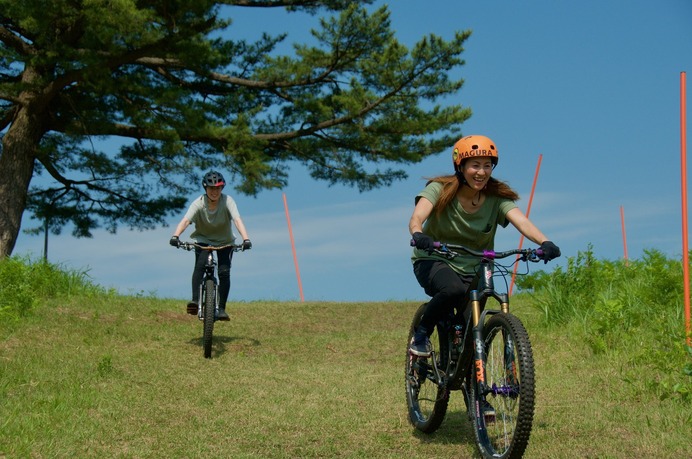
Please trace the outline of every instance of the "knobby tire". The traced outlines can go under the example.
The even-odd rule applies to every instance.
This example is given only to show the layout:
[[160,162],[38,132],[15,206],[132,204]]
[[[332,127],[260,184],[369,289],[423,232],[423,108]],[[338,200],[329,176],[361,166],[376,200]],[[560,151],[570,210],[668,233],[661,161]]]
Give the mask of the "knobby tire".
[[419,324],[426,304],[422,304],[414,315],[410,329],[406,348],[405,383],[409,420],[416,429],[425,433],[431,433],[437,430],[443,421],[446,414],[449,400],[449,388],[441,387],[433,381],[435,379],[432,358],[436,359],[437,367],[443,372],[447,371],[447,366],[449,362],[449,338],[448,330],[441,326],[436,326],[434,331],[430,337],[433,352],[431,357],[420,357],[410,354],[408,348],[412,341],[415,328]]
[[[471,368],[469,376],[470,408],[470,416],[474,425],[475,436],[480,453],[485,458],[513,459],[522,457],[528,444],[532,427],[535,399],[535,380],[533,356],[528,334],[522,323],[516,316],[501,313],[491,316],[484,326],[483,338],[485,353],[485,386],[487,394],[480,393],[481,386],[475,380],[476,368]],[[480,409],[484,398],[495,409],[495,416],[486,418]]]
[[203,305],[204,309],[203,314],[203,338],[204,358],[211,358],[212,350],[212,341],[215,316],[215,286],[213,280],[206,280],[204,288],[204,300]]

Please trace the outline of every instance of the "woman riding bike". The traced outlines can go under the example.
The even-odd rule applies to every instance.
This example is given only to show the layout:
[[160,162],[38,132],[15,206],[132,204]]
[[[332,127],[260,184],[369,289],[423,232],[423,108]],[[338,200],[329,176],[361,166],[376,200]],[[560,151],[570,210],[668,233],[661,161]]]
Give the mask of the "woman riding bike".
[[[214,171],[210,171],[204,176],[202,184],[206,193],[191,203],[185,215],[180,222],[170,240],[170,244],[176,247],[180,244],[179,237],[192,222],[196,225],[191,237],[197,244],[205,246],[227,246],[234,245],[236,237],[233,231],[232,222],[243,239],[242,250],[250,249],[252,245],[240,215],[236,204],[232,197],[221,192],[225,185],[225,180],[221,173]],[[225,308],[230,289],[230,271],[233,252],[233,246],[218,251],[219,304],[218,320],[230,320]],[[207,260],[207,251],[197,248],[195,251],[196,259],[192,277],[192,301],[187,304],[187,313],[194,315],[198,314],[199,298],[199,286],[204,273],[204,267]]]
[[505,183],[490,176],[499,160],[496,144],[486,136],[472,135],[461,138],[455,143],[452,156],[455,174],[432,178],[415,199],[415,207],[409,222],[409,231],[415,243],[412,258],[414,273],[419,283],[431,298],[427,304],[420,324],[414,331],[414,338],[410,346],[410,353],[424,358],[431,354],[429,336],[433,331],[435,324],[459,304],[469,287],[478,261],[471,257],[446,258],[431,252],[435,241],[461,245],[477,250],[492,250],[498,224],[505,228],[509,222],[524,236],[540,246],[546,261],[560,256],[560,249],[543,234],[519,209],[515,203],[519,198],[518,194]]

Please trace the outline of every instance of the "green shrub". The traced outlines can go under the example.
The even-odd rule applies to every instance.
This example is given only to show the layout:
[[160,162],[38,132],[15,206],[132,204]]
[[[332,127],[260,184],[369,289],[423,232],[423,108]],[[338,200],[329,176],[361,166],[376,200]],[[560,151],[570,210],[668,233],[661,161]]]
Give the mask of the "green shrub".
[[0,261],[0,313],[0,323],[5,322],[15,321],[30,314],[38,303],[43,299],[76,295],[95,295],[105,293],[103,289],[91,283],[86,273],[73,270],[68,270],[42,260],[36,261],[20,257],[8,257]]
[[617,355],[623,362],[621,377],[627,382],[645,386],[641,389],[653,390],[662,398],[677,396],[692,402],[692,351],[684,346],[683,291],[682,263],[678,260],[670,259],[657,250],[646,250],[641,260],[613,261],[596,259],[591,245],[585,251],[567,259],[567,268],[557,267],[552,273],[536,272],[517,279],[517,287],[532,292],[534,306],[541,311],[544,323],[548,327],[565,327],[573,324],[583,332],[585,341],[595,355],[602,354]]

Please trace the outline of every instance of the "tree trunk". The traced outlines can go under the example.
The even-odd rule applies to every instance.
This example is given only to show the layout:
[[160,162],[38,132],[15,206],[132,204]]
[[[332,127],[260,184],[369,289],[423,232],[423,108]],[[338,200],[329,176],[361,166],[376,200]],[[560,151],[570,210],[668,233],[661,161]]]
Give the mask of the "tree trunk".
[[19,108],[8,130],[2,140],[2,150],[0,150],[0,259],[11,255],[17,240],[20,230],[22,217],[26,204],[29,186],[32,178],[38,146],[44,132],[41,116],[32,112],[30,105]]

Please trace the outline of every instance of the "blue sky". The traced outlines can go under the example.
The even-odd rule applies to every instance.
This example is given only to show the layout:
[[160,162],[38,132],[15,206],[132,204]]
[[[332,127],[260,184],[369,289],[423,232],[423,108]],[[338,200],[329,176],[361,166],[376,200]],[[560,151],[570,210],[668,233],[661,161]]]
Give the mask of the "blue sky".
[[[542,161],[530,217],[539,228],[563,250],[558,266],[592,243],[596,257],[614,260],[624,256],[619,206],[624,208],[629,258],[640,258],[645,249],[657,249],[672,257],[681,257],[680,72],[692,72],[692,3],[688,0],[633,0],[527,1],[399,0],[388,2],[398,39],[410,46],[430,32],[451,39],[455,30],[473,30],[463,56],[467,64],[457,71],[466,83],[455,100],[473,109],[473,116],[463,127],[464,134],[487,134],[497,143],[501,159],[494,176],[506,181],[523,196],[519,205],[525,212],[539,155]],[[450,173],[451,151],[406,168],[409,178],[384,189],[361,193],[354,189],[315,182],[300,167],[293,168],[287,189],[261,193],[257,198],[234,195],[254,245],[252,251],[236,254],[233,265],[231,300],[296,300],[300,298],[282,195],[287,195],[305,301],[355,301],[426,300],[411,271],[407,226],[415,196],[425,184],[424,177]],[[167,241],[180,216],[175,216],[167,228],[144,232],[122,229],[115,235],[98,230],[93,239],[74,239],[68,234],[49,237],[49,260],[87,272],[96,283],[126,293],[155,293],[158,297],[188,299],[192,254],[170,248]],[[260,31],[289,32],[288,42],[304,42],[316,18],[293,14],[287,22],[283,14],[261,10],[230,12],[237,22],[231,33],[255,37]],[[21,234],[14,254],[42,255],[43,237]],[[515,248],[520,234],[511,226],[498,232],[497,250]],[[533,269],[552,269],[541,264]]]

